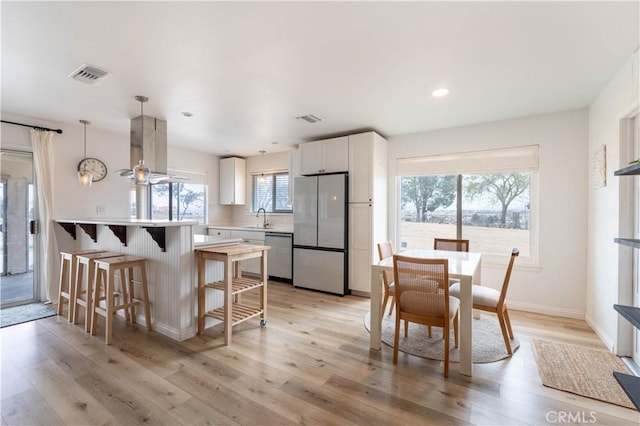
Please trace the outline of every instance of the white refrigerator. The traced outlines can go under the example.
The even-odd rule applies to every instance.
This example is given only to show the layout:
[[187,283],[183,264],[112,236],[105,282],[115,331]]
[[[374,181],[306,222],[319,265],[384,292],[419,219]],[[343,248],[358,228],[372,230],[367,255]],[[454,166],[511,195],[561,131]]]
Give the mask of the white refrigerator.
[[348,174],[335,174],[299,177],[295,177],[293,213],[294,211],[293,270],[293,286],[342,295],[348,294],[348,233],[347,201]]

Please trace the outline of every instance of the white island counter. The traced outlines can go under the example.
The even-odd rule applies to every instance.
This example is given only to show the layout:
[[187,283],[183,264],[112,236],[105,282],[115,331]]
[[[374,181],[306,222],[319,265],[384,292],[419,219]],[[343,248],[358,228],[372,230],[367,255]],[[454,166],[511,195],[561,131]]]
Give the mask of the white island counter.
[[[193,226],[198,225],[196,221],[147,220],[114,218],[66,218],[53,220],[60,225],[55,227],[59,250],[99,249],[146,257],[152,322],[154,330],[176,340],[184,340],[196,335],[197,273],[194,248],[233,243],[238,240],[218,239],[207,236],[193,235]],[[213,265],[207,273],[212,278],[222,276],[222,269]],[[137,319],[144,324],[144,315]],[[215,300],[210,303],[223,303]]]

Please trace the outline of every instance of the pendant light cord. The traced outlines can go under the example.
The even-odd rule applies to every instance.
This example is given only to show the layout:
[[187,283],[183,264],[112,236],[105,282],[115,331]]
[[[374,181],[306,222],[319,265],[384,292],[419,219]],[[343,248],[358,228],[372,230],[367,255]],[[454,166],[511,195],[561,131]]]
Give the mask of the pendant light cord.
[[84,130],[84,158],[86,158],[87,157],[86,152],[86,126],[91,124],[91,122],[83,119],[78,121],[83,124]]
[[84,158],[86,158],[86,123],[83,123],[84,129]]

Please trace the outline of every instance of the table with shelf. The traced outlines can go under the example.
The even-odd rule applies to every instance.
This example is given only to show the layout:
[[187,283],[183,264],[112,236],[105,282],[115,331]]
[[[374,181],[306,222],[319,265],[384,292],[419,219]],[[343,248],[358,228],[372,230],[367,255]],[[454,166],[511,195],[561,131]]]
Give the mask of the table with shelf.
[[[270,246],[243,244],[230,244],[220,246],[196,248],[198,263],[198,334],[203,334],[205,329],[205,317],[210,317],[222,321],[224,325],[225,345],[229,345],[231,341],[232,326],[254,317],[260,317],[260,326],[266,325],[267,302],[267,252]],[[205,265],[207,261],[215,261],[224,263],[224,279],[207,284],[205,277]],[[240,261],[254,258],[260,258],[260,273],[258,277],[242,276],[240,269]],[[223,306],[212,310],[206,310],[205,301],[207,290],[221,291],[225,294]],[[260,290],[259,307],[241,303],[241,294],[251,290]]]

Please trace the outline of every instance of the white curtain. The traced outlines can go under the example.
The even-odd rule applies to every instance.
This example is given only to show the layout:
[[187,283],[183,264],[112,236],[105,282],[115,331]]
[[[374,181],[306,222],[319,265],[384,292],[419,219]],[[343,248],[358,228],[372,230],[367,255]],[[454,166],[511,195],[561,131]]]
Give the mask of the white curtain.
[[38,282],[39,281],[41,299],[52,302],[57,298],[58,284],[56,278],[56,265],[58,258],[57,242],[54,234],[53,223],[53,165],[54,161],[53,152],[53,132],[31,130],[31,139],[34,156],[34,164],[37,184],[38,204],[38,216],[40,221],[39,270]]

